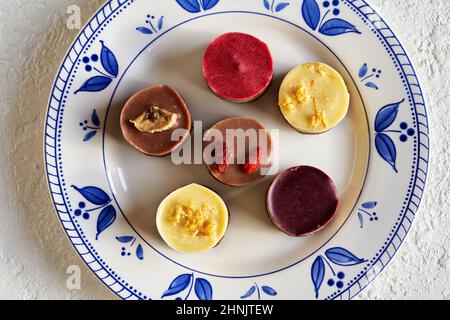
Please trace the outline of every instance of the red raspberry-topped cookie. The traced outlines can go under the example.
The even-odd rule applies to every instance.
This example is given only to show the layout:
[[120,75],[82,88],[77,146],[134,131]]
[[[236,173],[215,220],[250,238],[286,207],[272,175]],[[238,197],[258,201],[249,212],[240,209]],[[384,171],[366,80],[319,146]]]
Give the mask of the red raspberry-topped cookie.
[[273,60],[268,46],[263,42],[254,36],[242,33],[228,33],[220,36],[211,42],[207,49],[203,59],[203,71],[207,84],[216,95],[225,100],[233,102],[242,103],[249,102],[258,98],[267,90],[273,78],[274,70]]

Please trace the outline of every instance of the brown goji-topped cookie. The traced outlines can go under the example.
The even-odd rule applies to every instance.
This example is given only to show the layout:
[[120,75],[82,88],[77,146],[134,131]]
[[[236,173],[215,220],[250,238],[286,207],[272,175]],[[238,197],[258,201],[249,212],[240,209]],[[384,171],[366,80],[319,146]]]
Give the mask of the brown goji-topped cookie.
[[234,117],[218,122],[205,133],[204,142],[204,159],[208,167],[209,172],[218,180],[226,185],[235,186],[243,186],[248,185],[257,181],[264,177],[263,170],[267,170],[271,168],[272,142],[269,131],[256,121],[252,119]]

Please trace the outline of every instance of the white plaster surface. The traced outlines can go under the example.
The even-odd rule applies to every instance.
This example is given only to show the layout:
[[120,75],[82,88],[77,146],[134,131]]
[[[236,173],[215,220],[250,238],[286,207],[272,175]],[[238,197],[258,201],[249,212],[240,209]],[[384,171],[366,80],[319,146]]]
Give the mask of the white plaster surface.
[[[95,0],[0,0],[0,246],[0,299],[116,299],[82,263],[66,238],[53,211],[47,190],[42,153],[42,137],[44,117],[50,88],[60,62],[78,31],[66,29],[66,8],[72,4],[80,5],[84,23],[104,1]],[[450,103],[450,30],[450,0],[369,0],[376,10],[385,18],[405,45],[417,67],[427,99],[432,135],[432,159],[427,191],[421,211],[407,241],[394,261],[374,283],[357,298],[362,299],[450,299],[450,293]],[[71,265],[80,265],[82,278],[81,290],[69,290],[66,286],[66,268]]]

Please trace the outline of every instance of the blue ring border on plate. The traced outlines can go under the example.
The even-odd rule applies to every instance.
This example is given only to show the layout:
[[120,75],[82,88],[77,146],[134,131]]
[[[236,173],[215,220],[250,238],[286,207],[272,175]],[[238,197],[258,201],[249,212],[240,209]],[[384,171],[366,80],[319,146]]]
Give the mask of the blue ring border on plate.
[[[140,238],[144,242],[156,252],[163,257],[173,263],[187,270],[200,274],[212,277],[230,279],[248,279],[266,276],[278,273],[291,268],[299,264],[312,256],[327,245],[331,241],[347,222],[351,215],[350,213],[345,220],[335,233],[324,243],[316,250],[300,260],[282,268],[272,271],[255,275],[241,276],[233,276],[219,275],[198,270],[188,267],[172,259],[165,255],[149,243],[135,228],[130,222],[121,207],[117,199],[113,190],[107,168],[105,150],[105,142],[106,130],[103,130],[103,160],[106,178],[114,201],[128,224],[132,229]],[[287,20],[264,13],[248,11],[220,11],[196,16],[196,17],[186,20],[174,26],[157,36],[140,51],[123,72],[117,82],[108,106],[104,122],[106,125],[113,98],[118,88],[124,77],[129,69],[141,54],[160,38],[171,31],[189,22],[214,15],[241,13],[242,14],[250,14],[272,18],[284,22],[305,32],[318,41],[330,51],[342,65],[350,76],[361,99],[364,109],[368,128],[370,131],[370,125],[366,108],[359,89],[350,72],[340,58],[322,41],[309,31]],[[365,174],[363,185],[354,206],[350,212],[354,210],[360,200],[361,195],[364,189],[365,182],[367,178],[369,168],[367,166]],[[371,135],[369,130],[368,136],[369,138],[368,144],[369,146],[368,159],[370,159],[372,147],[370,141]]]

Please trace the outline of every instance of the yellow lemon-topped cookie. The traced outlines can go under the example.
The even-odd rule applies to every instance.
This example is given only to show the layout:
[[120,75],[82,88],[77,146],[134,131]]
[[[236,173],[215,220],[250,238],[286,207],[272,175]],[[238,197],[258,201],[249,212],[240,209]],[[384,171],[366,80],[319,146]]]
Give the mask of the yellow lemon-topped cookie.
[[341,75],[334,69],[326,64],[317,62],[303,64],[290,71],[283,81],[280,88],[279,95],[279,107],[286,120],[297,130],[303,133],[307,133],[316,134],[326,132],[339,124],[345,117],[349,107],[350,97],[345,83]]
[[173,192],[163,200],[158,209],[156,219],[157,228],[164,241],[172,248],[178,251],[186,253],[196,253],[205,251],[217,246],[224,236],[228,226],[229,215],[227,207],[221,197],[214,192],[207,188],[197,184],[191,184]]

